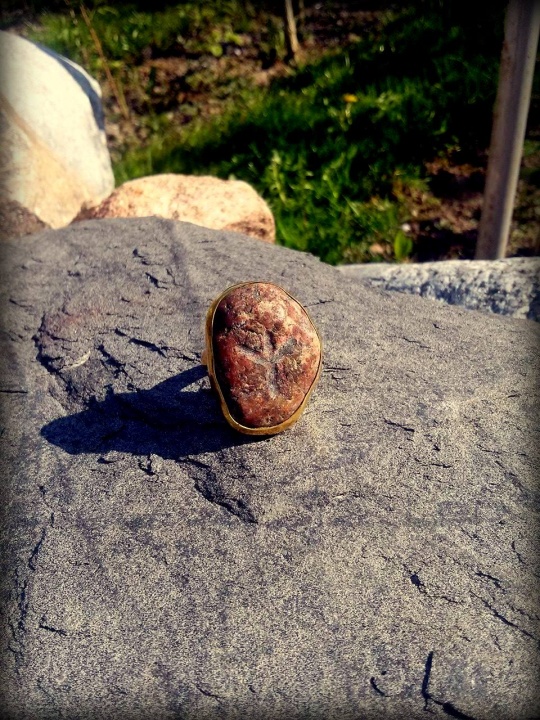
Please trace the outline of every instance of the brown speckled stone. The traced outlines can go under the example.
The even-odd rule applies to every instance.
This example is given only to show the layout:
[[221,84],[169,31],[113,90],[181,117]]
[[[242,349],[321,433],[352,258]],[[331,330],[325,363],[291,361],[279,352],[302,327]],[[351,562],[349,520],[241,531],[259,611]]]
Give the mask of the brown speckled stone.
[[300,406],[316,379],[321,357],[321,344],[315,328],[303,307],[279,287],[269,283],[249,283],[233,289],[220,302],[215,310],[212,336],[215,373],[231,415],[239,424],[252,428],[274,427],[288,420]]

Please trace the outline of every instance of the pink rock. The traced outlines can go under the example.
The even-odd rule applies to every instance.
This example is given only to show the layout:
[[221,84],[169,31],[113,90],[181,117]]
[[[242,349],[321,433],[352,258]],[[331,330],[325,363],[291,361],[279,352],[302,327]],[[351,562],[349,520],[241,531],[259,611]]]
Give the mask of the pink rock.
[[300,406],[314,385],[317,378],[321,361],[321,345],[317,332],[303,307],[279,287],[269,283],[248,283],[232,289],[219,303],[214,314],[212,330],[212,344],[215,374],[231,416],[238,423],[249,428],[272,428],[289,420]]
[[191,176],[175,174],[163,174],[141,178],[124,183],[99,205],[82,210],[75,220],[95,218],[159,216],[170,219],[189,222],[209,228],[236,231],[270,242],[275,242],[275,225],[273,216],[267,204],[250,185],[242,181],[221,179],[209,176]]

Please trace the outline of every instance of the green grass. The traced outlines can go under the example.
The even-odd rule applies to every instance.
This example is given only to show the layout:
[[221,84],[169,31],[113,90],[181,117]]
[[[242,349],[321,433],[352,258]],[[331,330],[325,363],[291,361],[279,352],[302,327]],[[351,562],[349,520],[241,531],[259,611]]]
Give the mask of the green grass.
[[[425,0],[400,13],[387,13],[382,29],[301,68],[267,88],[249,87],[239,90],[221,115],[194,121],[181,128],[159,128],[145,147],[130,150],[114,167],[117,183],[148,174],[171,172],[239,178],[252,184],[269,203],[276,219],[278,241],[287,246],[314,253],[329,263],[380,260],[382,243],[397,262],[408,258],[413,248],[401,225],[410,218],[409,192],[426,187],[425,162],[456,148],[473,152],[488,146],[502,35],[502,3],[481,11],[466,2]],[[94,6],[92,20],[108,58],[118,62],[136,62],[149,44],[164,54],[180,44],[187,53],[190,40],[202,52],[212,53],[227,32],[236,35],[261,21],[254,9],[240,17],[241,4],[235,0],[215,4],[184,3],[152,13],[121,7],[121,32],[112,6]],[[79,19],[80,43],[74,42],[73,24],[61,31],[70,18],[51,15],[43,27],[51,46],[77,60],[76,47],[82,58],[92,46]]]
[[[90,23],[98,37],[107,61],[113,65],[140,62],[150,48],[154,57],[169,54],[209,54],[219,58],[223,52],[223,46],[229,43],[241,45],[243,41],[242,34],[253,30],[255,18],[264,19],[264,15],[257,14],[251,3],[240,0],[223,0],[213,3],[203,3],[194,0],[169,6],[165,3],[156,3],[164,7],[159,10],[149,10],[139,3],[119,3],[95,2],[88,3]],[[102,70],[102,60],[97,51],[88,26],[81,16],[77,3],[66,2],[69,12],[46,12],[41,15],[39,23],[29,33],[30,38],[66,55],[77,62],[85,64],[87,69],[99,75]]]
[[496,87],[500,37],[490,38],[492,44],[474,37],[474,26],[451,25],[442,12],[419,15],[416,9],[389,20],[381,33],[300,69],[265,90],[253,89],[235,102],[235,107],[218,117],[154,139],[146,148],[129,152],[115,167],[118,182],[142,175],[167,172],[206,174],[243,179],[255,186],[271,205],[276,219],[278,239],[284,245],[313,253],[332,263],[382,259],[378,251],[381,242],[390,242],[396,261],[408,257],[413,245],[400,228],[408,217],[407,190],[425,186],[424,162],[453,147],[467,151],[488,146],[492,106]]

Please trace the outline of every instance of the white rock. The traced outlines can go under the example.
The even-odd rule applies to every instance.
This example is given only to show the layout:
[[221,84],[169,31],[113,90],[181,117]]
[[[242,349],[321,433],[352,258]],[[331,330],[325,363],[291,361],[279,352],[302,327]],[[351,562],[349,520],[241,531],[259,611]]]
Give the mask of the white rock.
[[0,119],[3,136],[0,164],[4,196],[16,201],[53,227],[60,227],[69,223],[84,204],[96,204],[114,189],[114,179],[106,141],[99,85],[79,66],[49,50],[10,33],[0,32]]
[[375,263],[339,266],[341,272],[371,285],[394,291],[415,294],[472,309],[540,321],[540,257],[526,258],[508,258],[490,261],[486,260],[476,261],[457,260],[421,263],[401,264]]

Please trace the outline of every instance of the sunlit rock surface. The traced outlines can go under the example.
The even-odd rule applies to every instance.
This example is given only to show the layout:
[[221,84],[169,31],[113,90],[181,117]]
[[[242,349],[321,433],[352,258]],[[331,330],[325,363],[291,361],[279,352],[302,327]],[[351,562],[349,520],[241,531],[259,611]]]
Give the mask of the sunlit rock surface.
[[[538,352],[538,325],[529,321],[482,314],[410,296],[371,289],[306,255],[235,235],[160,219],[88,221],[2,245],[2,427],[0,452],[4,499],[2,679],[4,713],[15,718],[175,718],[356,719],[449,717],[522,720],[538,715]],[[326,343],[322,377],[300,422],[285,433],[262,439],[240,435],[227,425],[200,361],[204,343],[204,319],[210,303],[229,285],[256,278],[285,286],[307,309]]]
[[381,289],[413,294],[472,309],[540,321],[540,257],[524,257],[474,261],[456,260],[422,263],[401,264],[371,263],[360,265],[342,265],[339,270],[346,275]]
[[17,202],[51,227],[61,227],[69,223],[77,214],[83,204],[96,204],[113,191],[114,179],[105,134],[99,84],[78,65],[48,49],[11,33],[0,31],[0,121],[2,136],[0,163],[2,196]]
[[166,173],[139,178],[125,182],[100,204],[82,210],[77,219],[120,218],[156,216],[180,221],[189,222],[209,228],[239,232],[269,242],[275,242],[275,222],[270,208],[261,196],[246,182],[232,179],[226,180],[215,177]]

